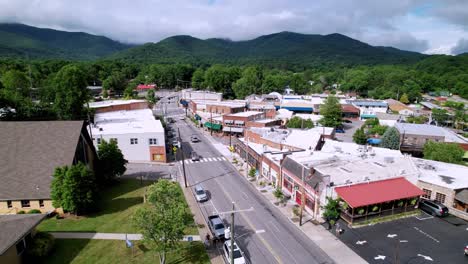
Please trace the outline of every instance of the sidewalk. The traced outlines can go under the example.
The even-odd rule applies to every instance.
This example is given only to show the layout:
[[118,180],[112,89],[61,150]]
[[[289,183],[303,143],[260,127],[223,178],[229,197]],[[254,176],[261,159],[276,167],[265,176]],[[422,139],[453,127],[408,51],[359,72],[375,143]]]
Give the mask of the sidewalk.
[[[292,208],[295,203],[291,201],[285,206],[275,206],[278,210],[294,224],[298,228],[314,242],[329,256],[337,263],[349,263],[358,264],[367,262],[342,242],[330,232],[320,225],[316,225],[309,221],[300,226],[297,221],[292,221]],[[231,162],[232,162],[233,155],[238,160],[243,160],[238,155],[230,152],[227,146],[218,142],[208,134],[204,133],[205,136],[216,149]],[[263,196],[273,204],[277,201],[273,194],[273,187],[268,186],[261,188],[254,183],[256,182],[251,182]],[[311,216],[305,215],[305,220],[311,219]],[[233,164],[232,165],[239,171],[240,167]]]
[[[207,223],[205,220],[196,200],[193,195],[190,187],[186,188],[185,189],[183,181],[179,182],[180,183],[186,200],[191,212],[193,213],[194,221],[199,233],[198,240],[201,237],[205,237],[207,233],[209,234],[210,232],[208,228]],[[207,253],[209,257],[212,264],[225,264],[222,256],[217,249],[211,247],[207,249]],[[181,181],[183,177],[180,177]]]
[[[142,240],[142,234],[136,234],[114,233],[101,233],[79,232],[51,232],[49,233],[57,239],[86,239],[109,240]],[[193,241],[201,241],[200,235],[191,235],[193,236],[184,236],[183,241],[189,241],[189,237]]]

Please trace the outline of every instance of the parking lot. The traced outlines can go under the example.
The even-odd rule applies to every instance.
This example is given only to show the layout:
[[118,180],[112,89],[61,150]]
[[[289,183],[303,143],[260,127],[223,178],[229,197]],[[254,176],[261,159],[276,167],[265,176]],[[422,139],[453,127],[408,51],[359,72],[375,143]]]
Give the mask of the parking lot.
[[340,219],[340,225],[346,231],[338,237],[358,254],[370,263],[407,263],[411,264],[424,263],[448,263],[452,264],[463,263],[468,263],[468,257],[464,256],[463,250],[468,241],[468,222],[453,216],[442,218],[433,217],[422,212],[419,216],[406,218],[390,222],[377,224],[371,226],[349,229]]
[[352,120],[352,123],[343,123],[343,128],[344,126],[345,133],[336,133],[335,136],[339,141],[346,142],[353,142],[353,136],[356,130],[360,128],[364,123],[364,121],[356,120]]

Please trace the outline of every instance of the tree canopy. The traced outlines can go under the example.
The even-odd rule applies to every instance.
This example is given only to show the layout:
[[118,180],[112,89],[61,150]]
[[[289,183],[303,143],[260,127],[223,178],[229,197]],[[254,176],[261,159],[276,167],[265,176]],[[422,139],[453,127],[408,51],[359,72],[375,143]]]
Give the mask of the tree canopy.
[[64,211],[78,214],[79,213],[90,209],[95,201],[97,192],[96,191],[96,182],[94,174],[82,163],[80,162],[75,165],[56,168],[53,177],[51,184],[51,197],[53,202],[53,206],[57,208],[63,208]]
[[181,189],[178,184],[164,179],[162,179],[147,188],[147,200],[148,202],[146,206],[138,209],[132,219],[134,224],[143,235],[143,240],[151,245],[154,250],[159,253],[161,264],[165,264],[165,256],[168,251],[176,249],[180,241],[184,235],[184,230],[192,220],[192,216],[187,206]]
[[441,143],[430,141],[428,141],[424,146],[423,152],[424,158],[432,160],[445,162],[459,164],[463,164],[463,159],[464,151],[459,145],[452,143]]
[[305,129],[309,129],[314,127],[314,124],[312,120],[310,119],[303,119],[297,116],[295,116],[288,120],[288,121],[286,125],[289,128],[296,128]]
[[397,129],[393,127],[391,127],[387,129],[386,130],[382,137],[382,141],[380,146],[382,147],[396,150],[400,148],[400,137],[399,133]]
[[358,128],[360,129],[357,129],[353,136],[353,141],[358,144],[363,145],[365,145],[367,142],[367,137],[365,133],[363,128]]
[[117,144],[114,140],[107,141],[102,138],[98,148],[98,166],[97,170],[99,174],[101,183],[105,184],[110,182],[116,178],[121,176],[125,173],[126,169],[127,160],[125,160],[123,155]]
[[320,108],[320,114],[324,117],[319,121],[323,126],[330,127],[336,127],[342,124],[342,110],[338,98],[332,95],[329,95],[322,106]]

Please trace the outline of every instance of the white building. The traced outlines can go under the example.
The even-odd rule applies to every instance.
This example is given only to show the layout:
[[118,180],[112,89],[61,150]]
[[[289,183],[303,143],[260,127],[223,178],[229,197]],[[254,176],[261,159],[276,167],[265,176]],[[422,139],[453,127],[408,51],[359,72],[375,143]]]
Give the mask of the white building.
[[91,126],[91,133],[96,149],[103,139],[107,141],[114,140],[116,141],[124,156],[129,162],[146,162],[151,161],[166,162],[166,153],[164,129],[160,121],[155,119],[150,109],[141,109],[140,110],[122,111],[117,111],[101,113],[95,115],[94,122]]
[[220,93],[209,91],[195,91],[191,89],[186,89],[181,91],[181,99],[188,100],[199,100],[218,101],[222,101],[222,93]]

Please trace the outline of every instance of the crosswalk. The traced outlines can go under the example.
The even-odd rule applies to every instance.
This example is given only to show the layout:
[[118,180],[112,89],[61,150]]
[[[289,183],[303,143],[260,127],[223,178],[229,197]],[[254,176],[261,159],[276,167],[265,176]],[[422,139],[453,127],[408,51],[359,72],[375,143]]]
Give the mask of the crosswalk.
[[[203,158],[197,161],[193,161],[190,159],[188,159],[184,160],[185,164],[189,164],[211,162],[215,162],[226,161],[228,160],[224,157],[209,157],[207,158]],[[180,164],[182,164],[182,161],[179,161]]]

